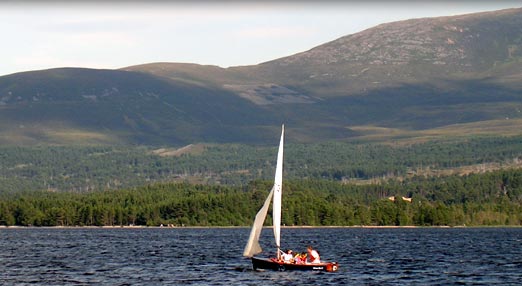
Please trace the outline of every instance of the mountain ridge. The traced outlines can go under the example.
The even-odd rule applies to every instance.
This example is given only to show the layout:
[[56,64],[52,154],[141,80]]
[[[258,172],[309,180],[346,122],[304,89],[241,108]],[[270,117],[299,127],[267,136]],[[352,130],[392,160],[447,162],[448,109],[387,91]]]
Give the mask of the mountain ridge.
[[351,35],[347,35],[297,54],[254,65],[224,68],[210,65],[159,62],[126,67],[114,70],[64,68],[18,73],[0,77],[0,144],[12,143],[14,138],[27,138],[28,143],[57,144],[61,142],[75,142],[74,135],[65,140],[62,134],[84,134],[86,143],[180,145],[202,142],[264,143],[276,133],[282,122],[294,127],[288,139],[298,142],[329,140],[355,140],[365,136],[364,126],[403,130],[407,133],[462,124],[495,121],[522,118],[522,7],[504,10],[444,17],[413,19],[382,24]]

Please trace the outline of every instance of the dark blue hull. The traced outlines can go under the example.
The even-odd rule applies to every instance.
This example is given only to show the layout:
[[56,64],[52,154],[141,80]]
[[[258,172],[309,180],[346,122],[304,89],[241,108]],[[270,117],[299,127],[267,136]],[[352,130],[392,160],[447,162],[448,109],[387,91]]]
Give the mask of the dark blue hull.
[[279,271],[319,271],[334,272],[338,270],[338,262],[330,262],[315,264],[305,264],[285,263],[272,258],[266,258],[252,257],[253,270],[263,269]]

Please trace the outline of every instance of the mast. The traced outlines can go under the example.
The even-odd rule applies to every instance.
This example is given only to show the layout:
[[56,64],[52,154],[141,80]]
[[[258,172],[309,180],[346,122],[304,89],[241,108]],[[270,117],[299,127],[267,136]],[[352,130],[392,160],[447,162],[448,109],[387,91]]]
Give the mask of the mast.
[[280,239],[281,217],[281,212],[282,190],[282,180],[283,164],[283,160],[284,128],[284,123],[282,127],[281,137],[279,147],[277,159],[277,163],[274,184],[273,188],[274,192],[273,197],[273,228],[274,236],[277,248],[277,258],[280,258]]

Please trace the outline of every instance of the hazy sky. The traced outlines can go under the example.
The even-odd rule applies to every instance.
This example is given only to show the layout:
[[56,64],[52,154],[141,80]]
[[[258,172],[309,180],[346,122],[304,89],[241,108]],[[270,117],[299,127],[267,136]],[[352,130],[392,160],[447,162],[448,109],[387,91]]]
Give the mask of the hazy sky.
[[0,2],[0,32],[1,38],[0,75],[32,70],[60,67],[117,68],[152,62],[186,62],[222,66],[252,65],[304,51],[346,35],[355,33],[382,23],[405,19],[451,15],[518,7],[522,7],[522,1],[371,1],[330,1],[317,3],[312,1],[251,1],[246,3],[239,1],[172,1],[154,1],[144,4],[138,1],[125,1],[109,2],[99,1],[70,4],[65,1],[38,2],[8,1]]

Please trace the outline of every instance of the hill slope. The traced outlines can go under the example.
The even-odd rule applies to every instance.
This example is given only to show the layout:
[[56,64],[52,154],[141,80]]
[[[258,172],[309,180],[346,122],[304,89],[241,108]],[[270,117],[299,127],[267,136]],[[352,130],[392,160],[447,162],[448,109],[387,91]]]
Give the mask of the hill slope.
[[[22,73],[0,77],[0,143],[52,143],[61,144],[73,142],[105,143],[182,144],[197,142],[263,142],[277,135],[278,124],[284,122],[293,127],[288,134],[291,140],[304,142],[336,139],[379,138],[378,130],[403,130],[396,137],[408,136],[414,130],[445,129],[470,123],[477,132],[482,133],[478,125],[490,126],[489,120],[497,126],[504,120],[509,127],[522,118],[522,8],[499,11],[448,17],[417,19],[385,24],[329,42],[305,52],[253,66],[227,68],[177,63],[152,63],[115,70],[59,69]],[[494,132],[501,133],[502,125]]]
[[[31,143],[35,141],[55,143],[72,142],[82,137],[88,141],[95,138],[94,143],[109,143],[174,144],[182,144],[197,141],[250,141],[251,135],[243,130],[252,124],[271,125],[275,123],[262,116],[263,110],[254,104],[240,98],[227,91],[183,82],[169,81],[143,73],[120,71],[65,68],[15,74],[0,78],[0,125],[3,132],[0,140],[5,143],[26,142]],[[17,134],[13,137],[8,135]]]
[[509,9],[499,11],[447,17],[416,19],[383,24],[352,35],[348,35],[305,52],[269,62],[256,66],[237,69],[271,81],[298,86],[304,90],[314,94],[320,94],[324,97],[352,95],[386,87],[396,87],[406,84],[437,83],[446,81],[494,78],[507,80],[519,87],[512,75],[522,75],[522,9]]

